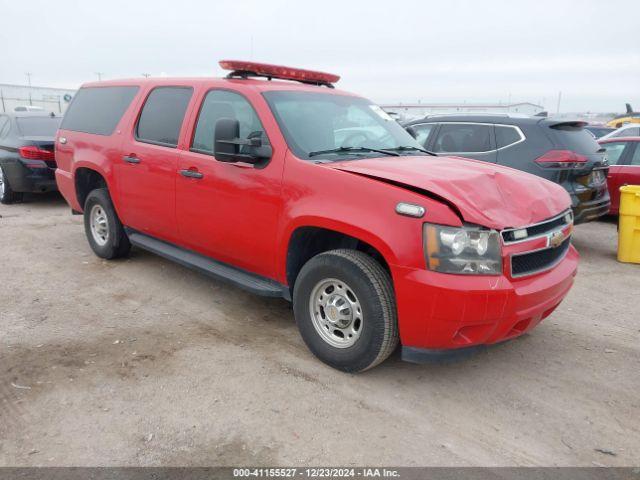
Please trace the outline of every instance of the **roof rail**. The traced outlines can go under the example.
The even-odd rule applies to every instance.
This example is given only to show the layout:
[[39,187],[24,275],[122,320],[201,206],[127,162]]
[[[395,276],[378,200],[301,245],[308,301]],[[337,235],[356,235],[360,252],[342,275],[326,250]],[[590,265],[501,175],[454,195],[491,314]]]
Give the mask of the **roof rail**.
[[529,118],[532,116],[527,114],[521,113],[505,113],[483,112],[445,112],[441,113],[434,113],[428,114],[421,118],[443,117],[452,116],[485,116],[501,118]]

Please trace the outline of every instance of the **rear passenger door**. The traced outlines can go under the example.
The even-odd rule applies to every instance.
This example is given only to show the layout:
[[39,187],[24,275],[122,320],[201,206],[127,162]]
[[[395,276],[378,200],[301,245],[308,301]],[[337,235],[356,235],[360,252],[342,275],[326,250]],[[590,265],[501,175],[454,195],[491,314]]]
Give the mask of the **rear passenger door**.
[[485,161],[495,163],[497,158],[496,151],[493,125],[482,123],[448,122],[442,122],[433,141],[430,142],[430,148],[433,152],[443,156],[451,155],[471,158]]
[[133,128],[128,132],[122,147],[121,158],[117,161],[115,170],[121,206],[121,216],[125,225],[146,234],[171,242],[177,242],[177,228],[175,206],[175,173],[177,169],[179,156],[177,149],[184,120],[193,92],[191,87],[177,85],[175,86],[158,86],[149,91],[143,103]]

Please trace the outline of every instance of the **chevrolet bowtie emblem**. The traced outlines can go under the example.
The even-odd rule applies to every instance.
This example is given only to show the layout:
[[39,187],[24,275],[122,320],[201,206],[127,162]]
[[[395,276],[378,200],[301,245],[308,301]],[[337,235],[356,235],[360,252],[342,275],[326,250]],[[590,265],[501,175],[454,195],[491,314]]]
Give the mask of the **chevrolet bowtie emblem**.
[[557,248],[558,247],[562,244],[565,239],[565,234],[561,231],[557,231],[555,232],[554,232],[548,236],[548,245],[553,248]]

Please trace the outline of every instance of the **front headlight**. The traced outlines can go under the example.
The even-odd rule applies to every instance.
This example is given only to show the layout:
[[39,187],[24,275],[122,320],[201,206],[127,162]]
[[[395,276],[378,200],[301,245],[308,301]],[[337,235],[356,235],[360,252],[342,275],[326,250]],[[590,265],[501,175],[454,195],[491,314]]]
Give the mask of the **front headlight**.
[[424,246],[427,268],[436,272],[460,274],[497,275],[502,274],[502,259],[499,233],[494,230],[490,230],[479,227],[453,227],[424,223]]

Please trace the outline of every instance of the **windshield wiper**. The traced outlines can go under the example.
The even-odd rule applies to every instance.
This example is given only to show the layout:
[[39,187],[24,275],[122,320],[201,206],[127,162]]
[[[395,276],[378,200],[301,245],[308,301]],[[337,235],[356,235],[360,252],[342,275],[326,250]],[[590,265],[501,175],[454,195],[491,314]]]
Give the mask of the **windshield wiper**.
[[341,147],[332,149],[309,152],[308,156],[311,157],[324,154],[337,153],[354,153],[352,154],[372,152],[379,153],[391,156],[399,156],[400,154],[392,151],[372,148],[366,147],[347,147],[343,146]]
[[428,155],[437,156],[437,154],[431,151],[422,148],[411,146],[401,146],[393,148],[392,148],[388,150],[397,151],[417,151],[428,154]]

